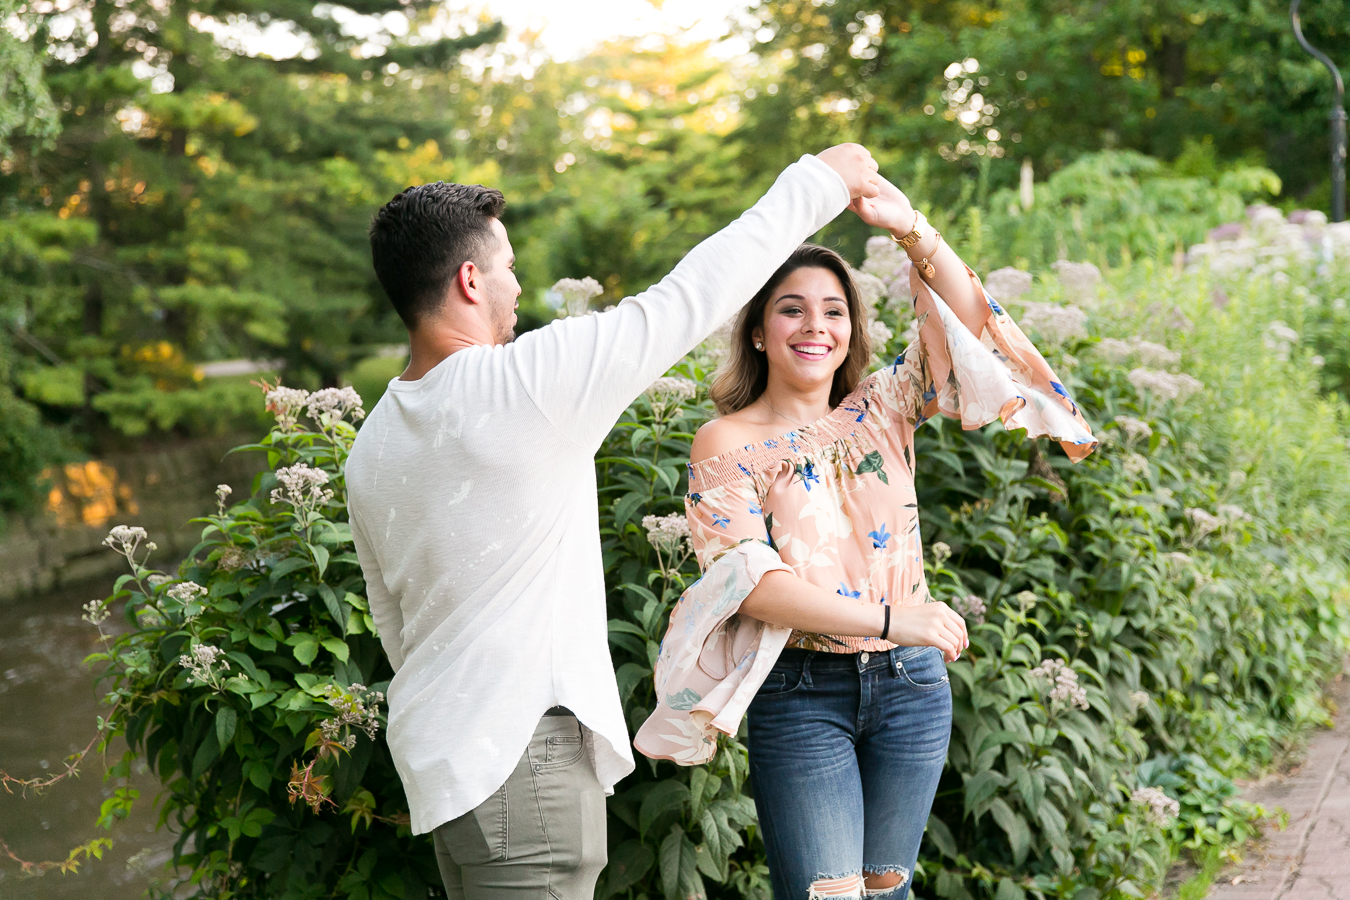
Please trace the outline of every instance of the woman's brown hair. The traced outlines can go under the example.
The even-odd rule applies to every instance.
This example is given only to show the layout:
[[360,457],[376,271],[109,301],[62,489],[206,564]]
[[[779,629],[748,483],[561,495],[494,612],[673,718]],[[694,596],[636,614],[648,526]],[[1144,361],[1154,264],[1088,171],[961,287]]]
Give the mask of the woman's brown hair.
[[776,291],[793,272],[803,268],[822,268],[837,276],[843,289],[851,325],[849,348],[845,359],[835,371],[830,396],[830,407],[835,407],[855,388],[867,369],[871,354],[867,314],[847,263],[834,250],[808,243],[797,248],[752,298],[737,317],[732,333],[729,355],[714,376],[709,393],[720,415],[727,415],[744,408],[757,400],[767,386],[768,374],[767,353],[754,349],[752,335],[755,326],[763,326],[766,307]]

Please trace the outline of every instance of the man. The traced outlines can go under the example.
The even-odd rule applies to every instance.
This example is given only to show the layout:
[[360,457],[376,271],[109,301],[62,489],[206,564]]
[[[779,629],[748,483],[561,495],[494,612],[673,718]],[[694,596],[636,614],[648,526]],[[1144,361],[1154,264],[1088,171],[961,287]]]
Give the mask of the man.
[[388,744],[407,792],[414,833],[431,831],[450,898],[589,900],[606,856],[604,796],[634,767],[608,648],[593,455],[621,413],[639,394],[748,300],[795,248],[857,198],[876,196],[876,164],[862,146],[840,145],[791,165],[757,204],[725,229],[700,244],[660,283],[604,313],[560,320],[512,342],[518,287],[507,229],[499,221],[505,198],[493,188],[439,183],[408,188],[378,212],[369,231],[376,274],[409,331],[412,359],[367,418],[345,467],[351,525],[380,638],[396,673],[389,690]]

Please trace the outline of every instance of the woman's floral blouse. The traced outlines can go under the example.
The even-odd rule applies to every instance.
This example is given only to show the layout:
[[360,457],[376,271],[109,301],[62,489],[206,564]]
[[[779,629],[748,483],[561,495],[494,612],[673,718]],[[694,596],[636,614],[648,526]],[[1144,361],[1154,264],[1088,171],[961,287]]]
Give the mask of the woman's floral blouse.
[[[697,561],[704,571],[729,549],[744,541],[766,541],[801,578],[845,596],[902,607],[928,601],[914,487],[914,431],[919,424],[939,413],[958,419],[968,431],[1000,418],[1008,429],[1025,428],[1031,437],[1050,436],[1059,442],[1075,462],[1089,455],[1097,444],[1081,413],[1043,357],[970,272],[991,309],[978,340],[915,272],[911,277],[920,338],[886,368],[872,374],[833,411],[807,427],[690,465],[686,505]],[[886,650],[894,646],[882,639],[793,633],[787,646],[834,652]]]

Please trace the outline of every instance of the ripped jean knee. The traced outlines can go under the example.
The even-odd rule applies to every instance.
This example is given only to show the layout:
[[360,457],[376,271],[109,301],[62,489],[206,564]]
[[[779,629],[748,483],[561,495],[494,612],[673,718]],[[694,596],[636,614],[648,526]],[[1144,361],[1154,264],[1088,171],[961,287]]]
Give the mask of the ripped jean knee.
[[860,900],[863,895],[863,878],[861,874],[852,874],[841,876],[820,876],[809,885],[807,900]]
[[862,897],[867,898],[882,897],[904,889],[908,884],[910,873],[908,868],[896,866],[874,869],[868,868],[864,870],[864,883]]

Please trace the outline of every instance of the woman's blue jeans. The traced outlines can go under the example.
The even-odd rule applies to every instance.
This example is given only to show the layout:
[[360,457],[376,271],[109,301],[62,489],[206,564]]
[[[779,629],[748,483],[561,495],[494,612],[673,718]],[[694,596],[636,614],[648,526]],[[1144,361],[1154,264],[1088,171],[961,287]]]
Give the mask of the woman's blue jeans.
[[931,647],[900,647],[888,652],[841,654],[784,649],[748,710],[750,778],[767,853],[775,900],[815,900],[826,895],[859,897],[862,874],[900,874],[900,885],[866,894],[885,895],[885,900],[904,900],[945,759],[951,731],[951,690],[940,651]]

